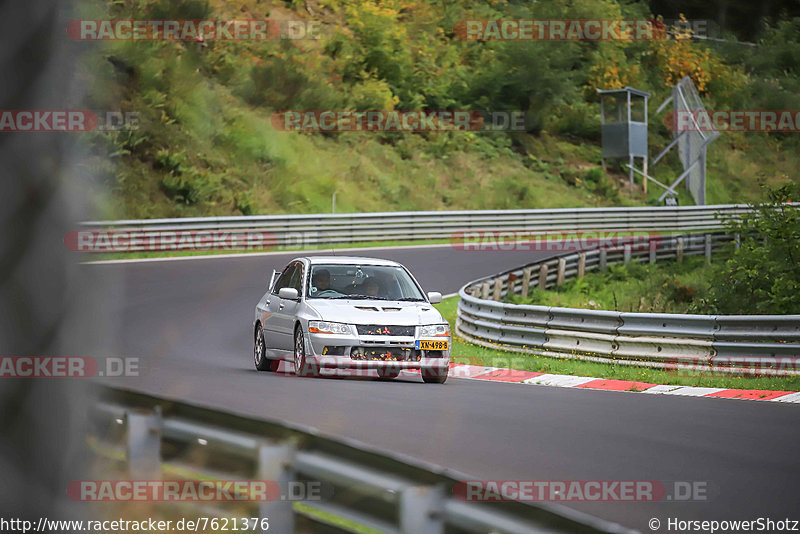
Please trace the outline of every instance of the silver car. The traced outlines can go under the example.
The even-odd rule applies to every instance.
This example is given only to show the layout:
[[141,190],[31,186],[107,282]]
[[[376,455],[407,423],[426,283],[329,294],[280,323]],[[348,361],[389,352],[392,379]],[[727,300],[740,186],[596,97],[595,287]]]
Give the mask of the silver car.
[[317,376],[322,368],[335,369],[375,370],[380,378],[393,379],[404,369],[419,369],[425,383],[444,383],[448,374],[451,342],[449,325],[432,305],[441,301],[442,293],[432,292],[425,294],[419,284],[404,266],[392,261],[370,258],[329,256],[298,258],[290,262],[281,273],[274,272],[267,291],[256,306],[254,321],[254,359],[256,370],[276,372],[281,360],[294,363],[295,374],[302,376]]

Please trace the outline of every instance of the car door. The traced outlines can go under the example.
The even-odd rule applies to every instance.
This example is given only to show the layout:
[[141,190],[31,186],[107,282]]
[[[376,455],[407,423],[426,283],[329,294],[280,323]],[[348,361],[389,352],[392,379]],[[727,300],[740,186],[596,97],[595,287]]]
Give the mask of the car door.
[[[276,349],[282,351],[293,352],[294,342],[294,326],[302,295],[302,282],[304,278],[304,265],[300,261],[291,263],[276,283],[270,298],[270,311]],[[297,300],[279,298],[278,293],[282,287],[296,288],[299,296]]]
[[266,312],[262,317],[262,321],[267,349],[270,356],[284,356],[285,347],[285,340],[280,339],[285,333],[281,331],[281,318],[278,313],[282,311],[281,303],[277,292],[283,287],[288,287],[293,274],[297,268],[296,262],[292,262],[285,267],[266,296],[266,301],[264,305]]

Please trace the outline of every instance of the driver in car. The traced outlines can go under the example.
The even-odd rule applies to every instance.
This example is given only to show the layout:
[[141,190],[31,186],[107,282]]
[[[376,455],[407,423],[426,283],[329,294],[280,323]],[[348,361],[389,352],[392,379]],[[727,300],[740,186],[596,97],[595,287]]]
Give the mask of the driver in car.
[[312,285],[316,292],[320,292],[330,290],[330,272],[326,269],[319,269],[314,272],[312,279]]
[[364,292],[367,296],[377,297],[379,293],[379,286],[377,282],[374,278],[370,278],[365,281],[363,286]]

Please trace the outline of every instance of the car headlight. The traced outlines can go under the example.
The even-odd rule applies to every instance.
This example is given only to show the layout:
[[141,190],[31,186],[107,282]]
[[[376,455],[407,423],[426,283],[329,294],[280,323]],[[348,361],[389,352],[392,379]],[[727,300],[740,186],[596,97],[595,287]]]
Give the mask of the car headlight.
[[346,324],[332,322],[318,321],[309,321],[309,332],[312,333],[339,334],[352,334],[352,329],[350,325]]
[[426,325],[418,327],[418,337],[435,337],[450,336],[450,328],[449,324],[438,324],[434,325]]

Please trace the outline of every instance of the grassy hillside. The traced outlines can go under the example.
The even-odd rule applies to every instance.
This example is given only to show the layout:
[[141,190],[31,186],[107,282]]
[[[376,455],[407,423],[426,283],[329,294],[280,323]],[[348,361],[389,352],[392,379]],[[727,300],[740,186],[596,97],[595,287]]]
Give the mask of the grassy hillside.
[[[242,214],[329,212],[335,191],[338,212],[555,207],[654,203],[659,191],[652,186],[647,198],[638,187],[631,191],[624,184],[627,176],[613,165],[605,176],[600,169],[599,109],[595,89],[630,85],[653,92],[651,115],[682,74],[694,77],[710,109],[794,109],[799,98],[795,59],[800,31],[792,22],[765,33],[758,52],[739,46],[705,45],[687,40],[651,42],[480,42],[460,40],[452,31],[456,21],[471,18],[650,18],[646,2],[618,4],[609,0],[582,0],[566,7],[559,2],[380,0],[357,2],[334,0],[275,2],[248,0],[230,2],[128,0],[88,4],[79,15],[84,18],[129,18],[321,20],[324,36],[317,40],[232,41],[186,42],[87,42],[83,75],[89,83],[88,104],[92,109],[138,111],[141,126],[135,131],[91,134],[92,154],[86,169],[96,175],[99,215],[112,218]],[[522,110],[528,114],[526,133],[296,133],[276,131],[269,120],[274,111],[288,109],[421,110]],[[798,178],[798,134],[725,133],[709,150],[708,203],[753,201],[761,198],[761,183],[773,185]],[[675,154],[650,170],[660,181],[670,181],[681,172]],[[657,153],[672,137],[664,124],[650,129],[651,154]],[[682,191],[681,204],[692,203]]]

